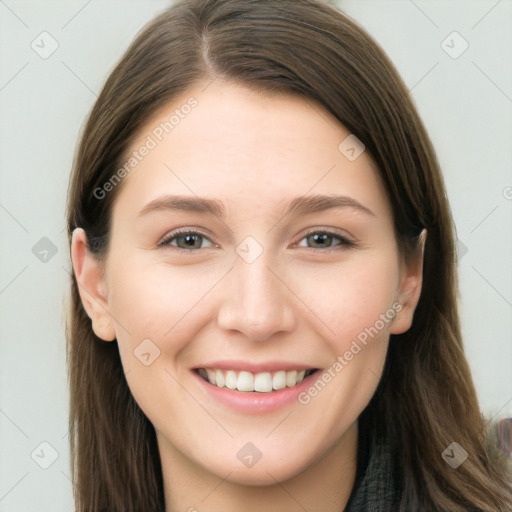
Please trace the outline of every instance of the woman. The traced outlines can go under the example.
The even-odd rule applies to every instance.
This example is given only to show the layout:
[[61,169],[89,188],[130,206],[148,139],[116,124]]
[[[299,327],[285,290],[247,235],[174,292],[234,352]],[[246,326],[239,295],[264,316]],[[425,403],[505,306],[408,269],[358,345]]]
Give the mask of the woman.
[[424,511],[511,510],[512,490],[503,464],[487,439],[462,344],[458,312],[453,224],[439,167],[427,134],[393,65],[366,33],[334,8],[312,0],[190,0],[177,3],[142,30],[108,79],[92,111],[78,149],[69,193],[68,224],[74,272],[68,339],[71,401],[70,426],[77,511],[280,510],[358,511],[363,510]]

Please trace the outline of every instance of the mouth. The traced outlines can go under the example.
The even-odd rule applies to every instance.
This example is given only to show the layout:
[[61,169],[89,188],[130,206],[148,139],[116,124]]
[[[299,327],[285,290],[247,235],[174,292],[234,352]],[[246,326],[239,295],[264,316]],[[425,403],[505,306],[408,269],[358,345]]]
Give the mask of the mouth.
[[315,368],[298,370],[280,370],[269,372],[262,372],[254,373],[247,371],[239,371],[230,369],[206,368],[200,368],[195,370],[198,375],[205,381],[214,386],[221,388],[243,392],[271,393],[288,388],[293,388],[299,384],[314,373],[319,370]]

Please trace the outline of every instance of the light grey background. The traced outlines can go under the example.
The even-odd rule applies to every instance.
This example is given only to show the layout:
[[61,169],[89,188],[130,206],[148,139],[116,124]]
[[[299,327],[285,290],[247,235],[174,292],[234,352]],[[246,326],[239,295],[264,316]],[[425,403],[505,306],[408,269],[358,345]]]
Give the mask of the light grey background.
[[[0,0],[0,164],[2,184],[0,190],[1,261],[0,278],[0,512],[72,511],[67,430],[68,395],[65,356],[63,300],[67,291],[70,265],[64,226],[65,201],[71,164],[79,131],[104,81],[138,29],[170,3],[166,1],[81,0],[44,2],[17,0]],[[338,3],[382,44],[406,81],[436,147],[444,174],[460,241],[461,312],[467,352],[484,414],[493,419],[512,415],[512,269],[512,66],[512,0],[394,0],[343,0]],[[41,52],[51,50],[51,37],[59,44],[55,52],[44,60],[31,46]],[[46,236],[58,252],[53,256],[48,241],[39,242]],[[459,57],[466,40],[470,47]]]

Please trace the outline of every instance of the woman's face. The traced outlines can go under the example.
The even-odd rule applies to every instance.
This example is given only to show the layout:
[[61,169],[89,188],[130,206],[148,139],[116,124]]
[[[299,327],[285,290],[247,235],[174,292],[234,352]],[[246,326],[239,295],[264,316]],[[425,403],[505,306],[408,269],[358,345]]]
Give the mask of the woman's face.
[[79,242],[74,240],[75,268],[82,284],[96,300],[90,301],[82,294],[97,333],[106,340],[116,338],[129,387],[139,405],[155,427],[162,459],[173,457],[223,478],[242,483],[267,484],[294,476],[341,449],[377,387],[384,364],[390,334],[408,330],[421,282],[421,268],[402,269],[394,235],[391,208],[370,156],[330,114],[317,105],[295,96],[264,95],[232,84],[215,82],[198,86],[163,109],[148,123],[128,152],[138,163],[126,176],[113,208],[110,246],[103,277],[94,280],[94,258],[88,253],[83,275],[76,262]]

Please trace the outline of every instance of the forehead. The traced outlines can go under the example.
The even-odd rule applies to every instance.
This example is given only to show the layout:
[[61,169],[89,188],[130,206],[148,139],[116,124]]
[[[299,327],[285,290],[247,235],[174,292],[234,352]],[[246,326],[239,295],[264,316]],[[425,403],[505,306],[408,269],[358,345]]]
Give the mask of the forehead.
[[[377,214],[388,215],[390,211],[376,168],[369,154],[364,151],[356,158],[348,158],[345,146],[354,144],[353,135],[327,111],[314,102],[296,95],[264,94],[235,84],[214,82],[194,87],[161,109],[143,128],[125,156],[125,160],[136,159],[136,164],[127,175],[114,209],[123,211],[125,216],[163,194],[173,194],[217,198],[226,203],[228,213],[236,211],[251,216],[255,209],[269,211],[282,208],[293,198],[308,194],[349,194],[362,203],[370,202]],[[358,153],[363,148],[355,146]]]

